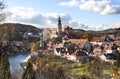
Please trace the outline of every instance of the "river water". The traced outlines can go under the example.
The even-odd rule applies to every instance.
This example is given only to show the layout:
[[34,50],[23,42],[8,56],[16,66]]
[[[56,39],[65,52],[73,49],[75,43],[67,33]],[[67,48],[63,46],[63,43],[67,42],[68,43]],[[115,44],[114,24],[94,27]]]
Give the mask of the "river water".
[[20,63],[22,63],[24,59],[30,55],[30,53],[26,53],[24,54],[20,54],[9,58],[10,68],[10,69],[12,76],[14,75],[19,79],[21,79],[22,75],[24,70],[23,69],[20,65]]

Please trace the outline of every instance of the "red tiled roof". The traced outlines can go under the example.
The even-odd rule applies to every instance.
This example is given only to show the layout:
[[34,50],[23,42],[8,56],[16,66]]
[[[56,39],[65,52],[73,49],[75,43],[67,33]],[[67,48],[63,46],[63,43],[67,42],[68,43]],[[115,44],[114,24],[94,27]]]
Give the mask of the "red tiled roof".
[[100,41],[104,41],[105,38],[103,37],[93,37],[92,40],[92,42]]
[[75,43],[86,43],[87,41],[87,39],[69,39],[70,42]]

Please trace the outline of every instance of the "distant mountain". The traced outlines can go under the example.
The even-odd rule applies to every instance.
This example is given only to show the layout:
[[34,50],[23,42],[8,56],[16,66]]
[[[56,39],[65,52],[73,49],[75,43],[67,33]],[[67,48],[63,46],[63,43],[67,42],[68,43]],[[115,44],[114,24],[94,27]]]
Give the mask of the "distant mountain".
[[12,41],[15,40],[22,40],[23,39],[23,35],[26,31],[27,32],[40,33],[38,32],[42,30],[36,27],[31,25],[27,25],[16,23],[6,23],[1,25],[0,26],[0,39],[8,39]]
[[81,29],[74,29],[75,32],[87,32],[85,30]]
[[100,36],[111,35],[120,36],[120,28],[110,28],[112,29],[108,29],[100,31],[86,31],[92,34],[94,34],[94,37],[96,35]]
[[74,29],[74,31],[78,32],[82,32],[84,35],[86,33],[91,34],[91,35],[100,37],[101,36],[111,35],[120,36],[120,28],[113,28],[104,30],[99,31],[89,30],[78,29]]
[[112,34],[120,32],[120,28],[116,28],[112,29],[108,29],[103,31],[103,32],[112,33]]

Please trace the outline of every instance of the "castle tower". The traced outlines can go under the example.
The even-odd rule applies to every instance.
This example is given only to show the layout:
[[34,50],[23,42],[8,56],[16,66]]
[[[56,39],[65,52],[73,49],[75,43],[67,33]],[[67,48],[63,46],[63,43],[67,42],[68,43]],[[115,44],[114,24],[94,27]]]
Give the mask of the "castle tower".
[[58,35],[60,35],[62,33],[62,29],[61,18],[59,16],[58,21]]

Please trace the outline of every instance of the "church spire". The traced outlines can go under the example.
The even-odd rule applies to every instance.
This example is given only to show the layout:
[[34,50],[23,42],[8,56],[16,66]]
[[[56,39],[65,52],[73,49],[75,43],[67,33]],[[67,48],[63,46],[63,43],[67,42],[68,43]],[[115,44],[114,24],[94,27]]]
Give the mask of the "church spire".
[[61,18],[59,16],[58,20],[58,24],[61,24]]
[[58,21],[58,34],[60,35],[62,32],[62,27],[61,18],[59,16]]

